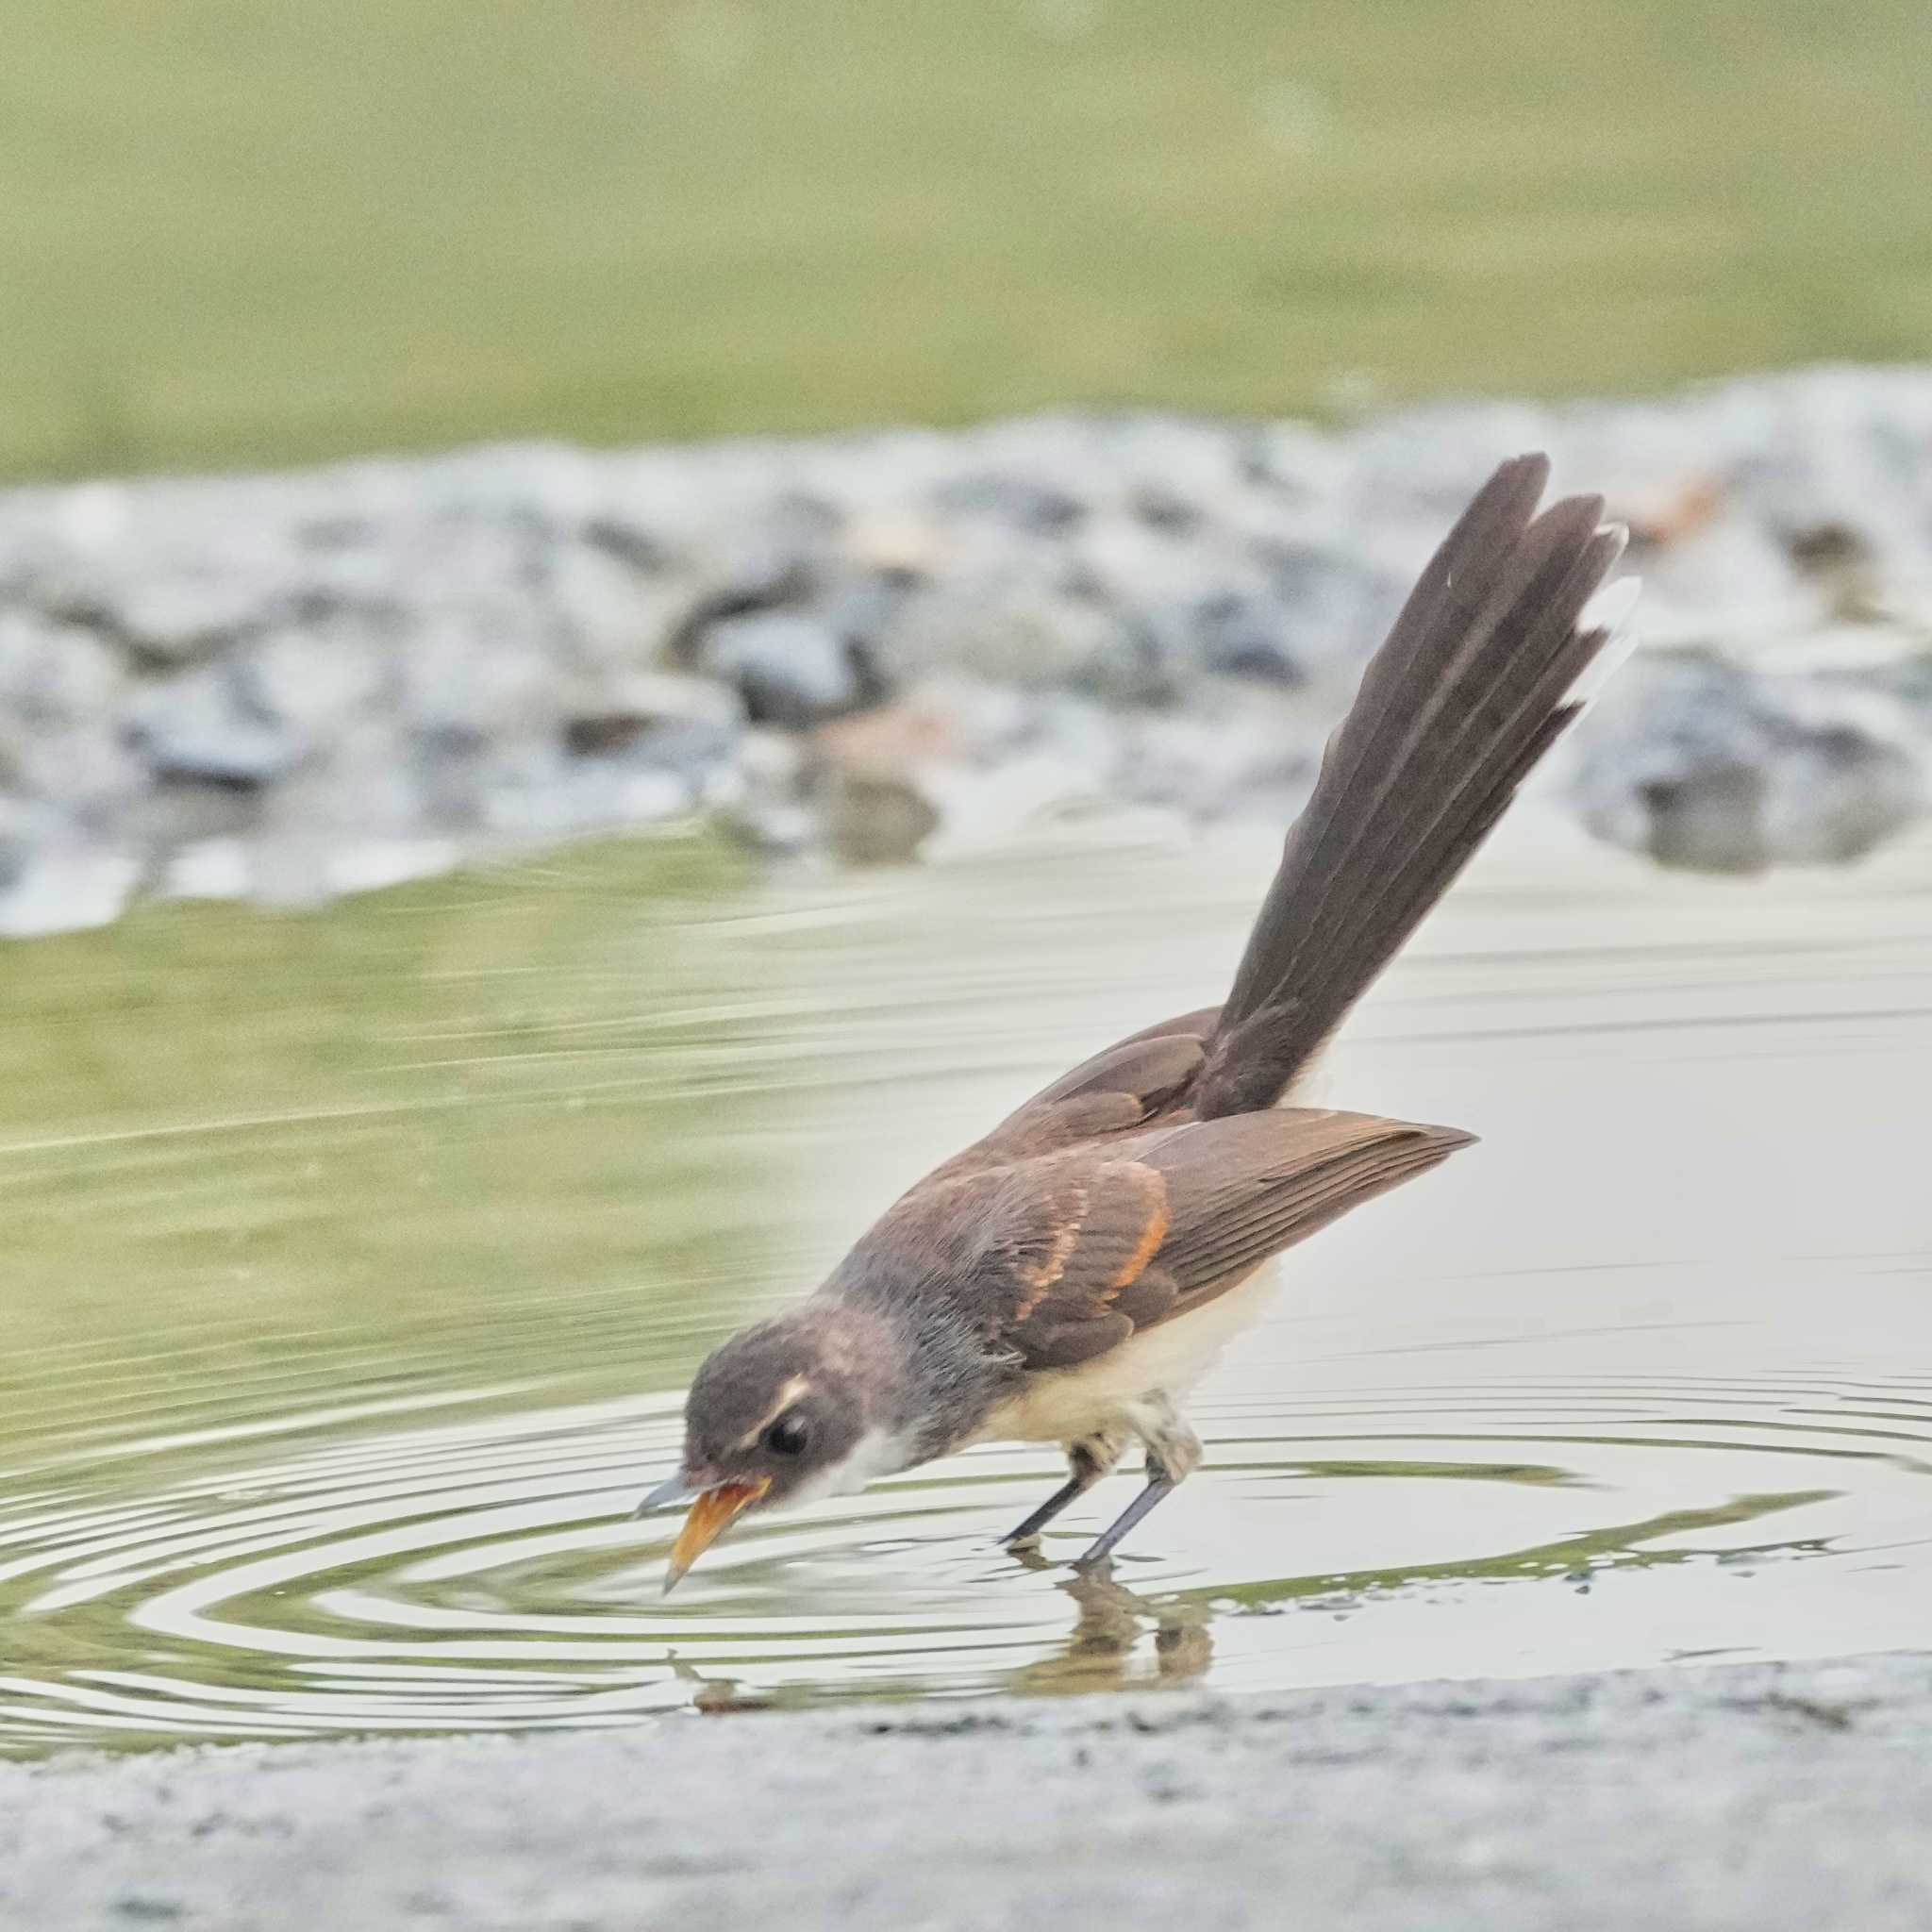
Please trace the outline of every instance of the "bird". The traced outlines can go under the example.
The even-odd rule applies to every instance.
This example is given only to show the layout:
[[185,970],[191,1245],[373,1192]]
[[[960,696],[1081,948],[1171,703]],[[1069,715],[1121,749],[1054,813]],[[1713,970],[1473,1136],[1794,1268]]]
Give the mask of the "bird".
[[899,1196],[808,1298],[724,1341],[702,1364],[686,1397],[681,1464],[633,1513],[689,1507],[666,1562],[667,1592],[727,1527],[750,1512],[836,1496],[983,1441],[1059,1444],[1067,1478],[1002,1541],[1023,1551],[1137,1447],[1145,1455],[1142,1488],[1077,1561],[1091,1571],[1202,1462],[1203,1445],[1182,1412],[1186,1394],[1263,1307],[1278,1256],[1357,1207],[1435,1168],[1476,1138],[1459,1129],[1294,1104],[1294,1093],[1335,1030],[1474,854],[1529,773],[1580,712],[1616,625],[1597,615],[1625,586],[1593,604],[1626,541],[1598,495],[1569,496],[1541,510],[1551,465],[1537,452],[1503,461],[1466,507],[1423,571],[1331,737],[1223,1001],[1136,1032],[1073,1069]]

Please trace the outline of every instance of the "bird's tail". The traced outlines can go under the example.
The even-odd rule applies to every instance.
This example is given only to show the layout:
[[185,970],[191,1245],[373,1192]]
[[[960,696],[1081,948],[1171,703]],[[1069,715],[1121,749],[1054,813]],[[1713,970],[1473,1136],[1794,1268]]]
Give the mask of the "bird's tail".
[[1208,1118],[1273,1107],[1474,853],[1534,765],[1582,708],[1576,683],[1609,638],[1608,628],[1579,628],[1585,607],[1622,554],[1624,532],[1602,525],[1602,498],[1574,496],[1536,515],[1550,465],[1534,454],[1504,463],[1467,508],[1424,572],[1390,635],[1367,666],[1351,709],[1329,741],[1311,799],[1289,834],[1281,864],[1254,927],[1193,1093],[1196,1115]]

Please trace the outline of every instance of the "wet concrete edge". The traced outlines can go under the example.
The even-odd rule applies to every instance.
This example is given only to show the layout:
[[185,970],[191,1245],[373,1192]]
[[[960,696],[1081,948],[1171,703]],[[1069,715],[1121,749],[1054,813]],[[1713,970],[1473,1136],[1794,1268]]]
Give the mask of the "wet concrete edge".
[[1609,1674],[1221,1696],[1187,1692],[671,1719],[618,1731],[214,1747],[0,1766],[0,1925],[46,1928],[111,1926],[573,1928],[840,1926],[849,1928],[1110,1928],[1147,1925],[1418,1927],[1922,1928],[1932,1922],[1932,1652],[1772,1665],[1700,1665]]

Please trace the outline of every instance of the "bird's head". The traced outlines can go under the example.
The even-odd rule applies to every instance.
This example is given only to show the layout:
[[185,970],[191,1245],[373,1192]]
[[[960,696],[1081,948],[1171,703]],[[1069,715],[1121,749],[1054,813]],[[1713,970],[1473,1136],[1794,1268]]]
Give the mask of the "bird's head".
[[872,1316],[834,1304],[811,1304],[745,1330],[724,1342],[703,1363],[687,1399],[685,1448],[678,1474],[645,1497],[637,1513],[688,1501],[690,1511],[672,1551],[665,1584],[667,1592],[730,1524],[749,1510],[855,1492],[874,1477],[907,1466],[912,1457],[904,1435],[893,1426],[892,1399],[905,1378],[889,1331]]

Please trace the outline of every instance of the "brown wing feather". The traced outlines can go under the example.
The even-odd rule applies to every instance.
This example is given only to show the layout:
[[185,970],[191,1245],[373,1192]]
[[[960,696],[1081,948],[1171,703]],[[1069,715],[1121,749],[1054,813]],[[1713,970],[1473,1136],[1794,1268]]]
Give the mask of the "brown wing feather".
[[990,1345],[1031,1364],[1064,1364],[1102,1352],[1133,1333],[1136,1310],[1150,1310],[1172,1300],[1154,1284],[1138,1288],[1167,1229],[1165,1183],[1144,1163],[1109,1158],[1103,1147],[1090,1146],[974,1171],[935,1175],[900,1199],[853,1249],[832,1279],[839,1292],[896,1303],[923,1295],[943,1300],[970,1320]]
[[[1138,1332],[1199,1306],[1357,1205],[1434,1166],[1474,1137],[1455,1130],[1329,1110],[1291,1109],[1162,1127],[1081,1147],[928,1180],[897,1204],[852,1256],[853,1281],[889,1294],[912,1288],[944,1292],[988,1339],[1031,1369],[1067,1368],[1107,1353]],[[873,1254],[894,1262],[897,1279],[879,1280],[868,1263]]]
[[1163,1177],[1171,1224],[1158,1258],[1179,1285],[1178,1308],[1191,1308],[1244,1277],[1268,1257],[1307,1238],[1357,1206],[1436,1166],[1475,1137],[1458,1130],[1331,1110],[1287,1109],[1188,1124],[1163,1134],[1138,1158]]
[[1144,1127],[1173,1110],[1193,1086],[1221,1012],[1217,1006],[1176,1017],[1124,1039],[1088,1059],[1029,1099],[983,1138],[933,1172],[927,1184],[1058,1152],[1083,1143]]

